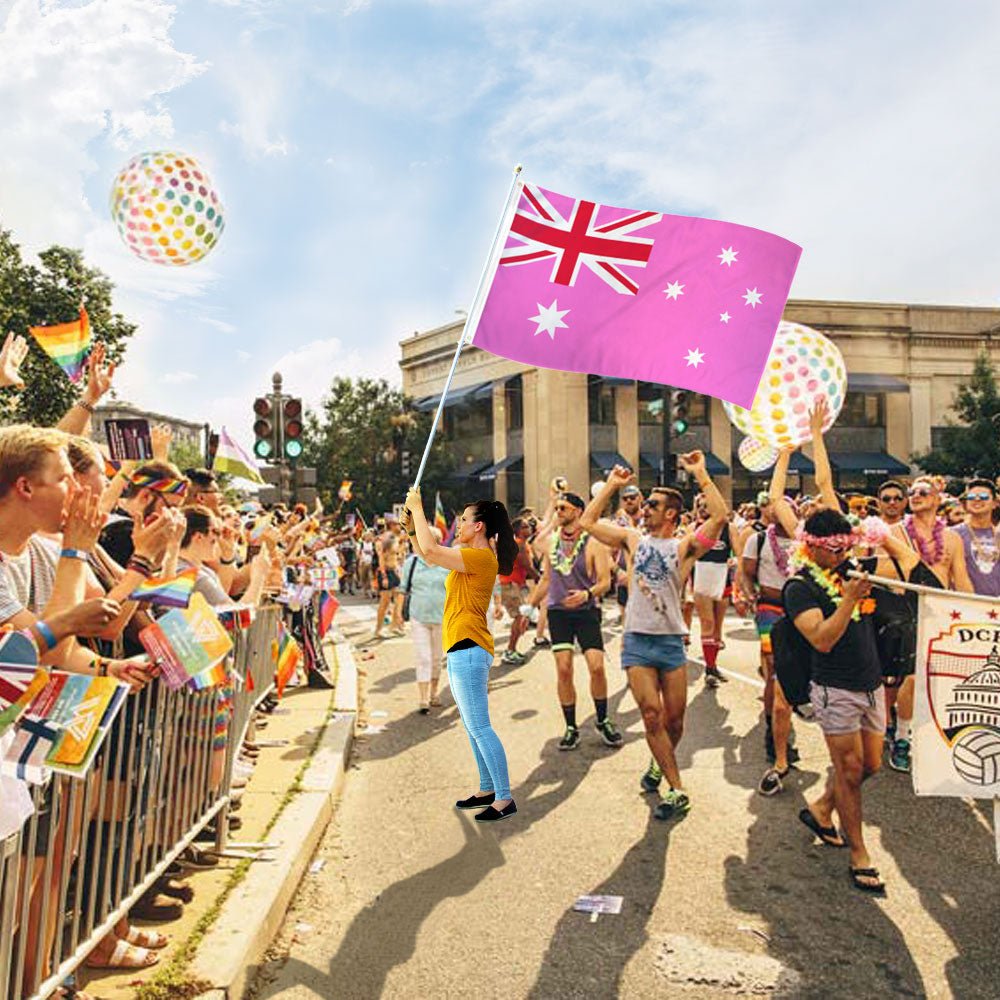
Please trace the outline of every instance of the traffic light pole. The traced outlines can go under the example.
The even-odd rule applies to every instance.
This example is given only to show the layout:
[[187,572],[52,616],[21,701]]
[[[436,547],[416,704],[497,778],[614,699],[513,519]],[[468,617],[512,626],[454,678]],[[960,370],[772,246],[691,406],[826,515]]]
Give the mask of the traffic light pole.
[[673,420],[671,389],[662,385],[662,453],[660,465],[660,486],[672,486],[671,465],[671,432]]

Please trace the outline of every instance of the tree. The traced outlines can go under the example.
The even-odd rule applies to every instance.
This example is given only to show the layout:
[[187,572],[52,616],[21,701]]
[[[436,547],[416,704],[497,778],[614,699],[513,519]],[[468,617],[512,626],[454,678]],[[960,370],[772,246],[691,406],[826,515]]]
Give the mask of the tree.
[[970,380],[960,385],[956,393],[952,407],[962,423],[946,418],[947,426],[943,428],[938,446],[923,454],[913,456],[913,461],[927,473],[964,478],[976,476],[993,478],[1000,474],[1000,393],[988,353],[984,349],[977,357]]
[[128,340],[137,327],[112,310],[112,283],[100,270],[85,266],[81,251],[55,246],[39,254],[40,266],[26,264],[10,232],[0,229],[0,336],[11,332],[26,336],[30,351],[20,369],[27,388],[18,393],[8,392],[4,399],[6,406],[3,416],[4,421],[49,425],[55,424],[78,397],[79,389],[42,350],[28,331],[29,326],[56,324],[76,319],[82,298],[88,312],[94,341],[107,345],[108,357],[118,363],[123,358]]
[[[384,380],[339,378],[334,380],[320,412],[307,414],[304,461],[317,468],[317,485],[326,510],[333,511],[338,506],[337,494],[342,480],[353,481],[353,499],[344,509],[360,508],[369,524],[372,516],[390,511],[394,503],[401,503],[415,476],[431,425],[431,414],[417,412],[408,398]],[[439,435],[432,449],[422,484],[428,515],[433,516],[431,507],[435,491],[443,488],[455,466]],[[409,463],[404,475],[404,457]]]

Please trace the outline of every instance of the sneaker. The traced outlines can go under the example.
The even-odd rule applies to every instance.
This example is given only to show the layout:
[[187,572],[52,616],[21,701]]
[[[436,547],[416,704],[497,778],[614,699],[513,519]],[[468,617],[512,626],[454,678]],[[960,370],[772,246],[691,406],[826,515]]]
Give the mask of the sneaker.
[[728,683],[728,678],[720,672],[718,668],[712,668],[706,667],[705,674],[706,683],[709,683],[711,687],[716,687],[720,683]]
[[563,737],[558,744],[558,750],[563,751],[574,750],[579,746],[580,740],[579,728],[572,726],[567,726]]
[[640,779],[641,788],[644,793],[653,793],[658,791],[663,775],[662,770],[653,758],[651,760],[649,766]]
[[788,775],[788,769],[783,773],[772,767],[768,769],[762,777],[758,786],[758,791],[761,795],[768,796],[772,796],[782,791],[783,787],[782,778]]
[[506,650],[501,658],[502,662],[509,665],[523,665],[528,657],[514,650]]
[[683,790],[670,789],[664,796],[654,811],[654,818],[661,820],[667,820],[684,816],[689,811],[691,804],[688,796]]
[[622,746],[623,742],[623,735],[617,728],[610,718],[606,717],[603,722],[597,723],[596,727],[600,734],[605,745],[616,748]]
[[907,773],[911,771],[910,744],[910,739],[898,739],[894,741],[889,758],[889,764],[894,770]]

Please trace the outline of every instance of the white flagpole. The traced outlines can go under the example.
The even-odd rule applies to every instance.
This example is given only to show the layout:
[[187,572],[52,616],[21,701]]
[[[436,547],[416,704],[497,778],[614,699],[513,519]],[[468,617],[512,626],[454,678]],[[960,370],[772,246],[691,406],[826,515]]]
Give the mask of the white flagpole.
[[496,267],[494,260],[511,204],[517,190],[519,177],[522,167],[519,163],[514,169],[514,173],[502,213],[482,272],[463,326],[452,363],[437,408],[414,483],[414,488],[419,487],[436,433],[461,352],[467,341],[467,335],[470,330],[474,333],[481,309],[481,297],[487,277]]
[[1000,598],[978,594],[953,591],[909,583],[895,579],[869,575],[856,571],[850,571],[845,575],[860,579],[866,579],[873,584],[892,589],[902,589],[922,594],[937,596],[950,595],[965,600],[990,604],[1000,605]]

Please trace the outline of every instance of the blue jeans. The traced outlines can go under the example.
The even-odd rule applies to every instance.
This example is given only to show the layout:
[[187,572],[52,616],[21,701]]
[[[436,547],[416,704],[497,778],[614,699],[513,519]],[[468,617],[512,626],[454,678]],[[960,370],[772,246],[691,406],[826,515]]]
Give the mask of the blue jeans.
[[494,657],[481,647],[476,646],[447,653],[447,664],[450,686],[470,741],[479,772],[481,791],[494,791],[498,801],[511,798],[506,755],[501,742],[490,723],[487,699],[488,673]]

